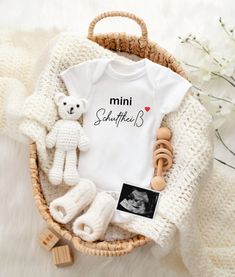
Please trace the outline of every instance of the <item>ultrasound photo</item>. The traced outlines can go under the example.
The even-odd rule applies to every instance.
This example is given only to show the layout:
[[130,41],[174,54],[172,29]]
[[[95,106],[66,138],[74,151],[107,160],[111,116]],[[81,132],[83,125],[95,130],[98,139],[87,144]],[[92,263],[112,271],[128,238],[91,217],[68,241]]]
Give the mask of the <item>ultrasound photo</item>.
[[117,209],[118,210],[145,217],[149,218],[153,218],[154,214],[159,198],[160,193],[152,190],[124,183],[121,192],[118,202]]

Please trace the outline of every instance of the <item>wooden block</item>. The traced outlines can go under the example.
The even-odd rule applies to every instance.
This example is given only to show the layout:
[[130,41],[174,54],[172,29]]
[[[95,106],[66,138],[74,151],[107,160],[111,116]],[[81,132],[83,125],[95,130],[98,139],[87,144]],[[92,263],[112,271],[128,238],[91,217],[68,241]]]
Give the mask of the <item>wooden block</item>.
[[55,245],[59,240],[59,237],[54,234],[53,232],[48,229],[45,229],[44,231],[40,233],[39,237],[39,241],[40,245],[48,251],[50,251]]
[[68,245],[64,245],[62,246],[54,247],[52,250],[52,255],[53,263],[57,266],[66,266],[72,264],[73,262],[72,256]]

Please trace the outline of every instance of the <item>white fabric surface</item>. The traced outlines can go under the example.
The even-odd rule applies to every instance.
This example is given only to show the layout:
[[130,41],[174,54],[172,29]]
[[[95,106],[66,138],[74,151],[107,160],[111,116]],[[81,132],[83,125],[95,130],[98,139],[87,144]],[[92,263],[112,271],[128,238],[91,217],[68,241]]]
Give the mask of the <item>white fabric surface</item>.
[[[0,136],[0,185],[1,189],[0,214],[1,221],[0,230],[0,275],[12,277],[20,276],[46,276],[111,276],[158,276],[181,277],[192,276],[185,268],[189,266],[188,253],[180,253],[180,239],[174,246],[174,250],[161,260],[162,253],[158,247],[149,245],[132,253],[128,256],[117,258],[88,257],[83,255],[76,255],[77,260],[74,266],[62,269],[58,269],[52,265],[49,254],[39,247],[37,240],[38,232],[45,226],[38,214],[31,193],[31,184],[28,169],[28,158],[27,147],[14,142],[6,137]],[[188,32],[193,32],[197,34],[202,34],[209,38],[215,37],[217,33],[213,32],[219,16],[226,18],[229,22],[234,24],[234,18],[235,8],[232,0],[220,1],[205,1],[199,0],[191,2],[185,0],[177,1],[156,1],[152,0],[140,2],[128,0],[122,0],[114,2],[86,1],[31,1],[27,0],[21,1],[5,0],[0,3],[0,26],[22,27],[31,29],[37,27],[61,27],[70,26],[82,34],[86,34],[88,24],[95,15],[106,10],[122,9],[133,12],[143,17],[149,28],[150,37],[164,47],[173,52],[176,44],[178,35],[183,35]],[[137,29],[134,24],[114,19],[112,24],[102,23],[98,26],[97,31],[123,30],[132,33]],[[213,209],[207,211],[208,216],[203,219],[204,224],[200,226],[200,232],[204,230],[205,226],[211,225],[211,232],[213,233],[213,221],[208,221],[208,217],[213,219]],[[217,186],[215,192],[222,197],[215,203],[214,210],[220,202],[228,197],[227,191]],[[217,153],[228,162],[234,163],[233,156],[228,157],[221,147],[216,145]],[[232,134],[227,140],[231,148],[235,150],[235,143]],[[215,275],[209,274],[202,276],[232,276],[225,273],[221,274]],[[214,224],[219,224],[224,217],[222,213]],[[210,234],[203,233],[202,239],[209,238]],[[216,239],[220,240],[224,237],[222,232]],[[226,244],[221,243],[221,252]],[[213,247],[210,255],[213,261]],[[204,252],[205,260],[208,255]],[[226,214],[227,218],[232,215]],[[205,190],[209,187],[205,186]]]

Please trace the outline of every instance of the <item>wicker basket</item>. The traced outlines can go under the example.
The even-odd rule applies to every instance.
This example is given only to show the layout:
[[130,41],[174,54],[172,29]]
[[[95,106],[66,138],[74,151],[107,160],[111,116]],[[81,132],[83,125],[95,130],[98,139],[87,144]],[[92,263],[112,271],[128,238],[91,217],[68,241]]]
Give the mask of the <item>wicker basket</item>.
[[[107,49],[120,52],[124,52],[135,55],[141,58],[147,58],[154,62],[162,65],[168,67],[182,76],[186,77],[184,72],[173,56],[153,42],[149,41],[147,29],[144,21],[133,14],[125,12],[116,12],[108,12],[101,14],[94,19],[90,24],[88,32],[88,38]],[[65,226],[56,222],[50,215],[47,203],[43,194],[42,188],[40,183],[38,162],[37,157],[37,152],[35,143],[30,144],[30,166],[34,197],[41,216],[47,222],[48,226],[56,231],[60,235],[67,240],[72,242],[74,246],[77,250],[90,255],[107,256],[119,256],[124,255],[132,251],[134,248],[142,246],[149,242],[149,239],[141,235],[137,235],[131,238],[127,239],[111,241],[94,242],[92,243],[83,241],[83,240],[76,236]],[[141,28],[142,33],[141,37],[133,36],[122,33],[113,33],[94,35],[94,28],[97,22],[107,17],[113,17],[115,16],[127,17],[137,22]]]

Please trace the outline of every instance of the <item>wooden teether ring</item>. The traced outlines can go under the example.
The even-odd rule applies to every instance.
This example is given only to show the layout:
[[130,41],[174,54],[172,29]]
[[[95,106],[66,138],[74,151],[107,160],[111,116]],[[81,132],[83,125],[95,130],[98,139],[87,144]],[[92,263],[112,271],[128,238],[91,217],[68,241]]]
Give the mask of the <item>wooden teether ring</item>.
[[157,140],[154,144],[154,151],[157,149],[161,148],[159,147],[164,147],[164,145],[166,149],[167,148],[172,154],[173,152],[173,148],[170,142],[166,140],[162,139]]
[[156,149],[153,153],[153,157],[156,155],[164,153],[165,154],[170,155],[168,156],[172,157],[172,151],[171,153],[168,149],[164,148],[160,148]]
[[158,163],[159,160],[162,159],[162,165],[165,166],[168,164],[168,160],[167,159],[162,157],[163,156],[158,156],[161,154],[166,154],[164,153],[159,153],[158,155],[154,155],[153,158],[153,163],[156,169],[157,169]]
[[[162,153],[162,154],[155,155],[153,159],[154,166],[157,165],[157,171],[159,167],[158,165],[158,161],[161,159],[163,159],[163,166],[161,170],[162,172],[162,169],[166,171],[167,170],[172,166],[172,157],[166,154]],[[160,171],[159,173],[161,173]]]
[[156,190],[160,191],[164,189],[166,185],[166,183],[163,177],[162,176],[162,171],[164,170],[168,170],[172,165],[172,158],[173,148],[171,144],[168,140],[170,140],[171,136],[171,132],[168,128],[164,127],[158,129],[157,134],[157,140],[154,145],[153,160],[154,167],[157,169],[157,176],[154,176],[151,181],[151,187]]

